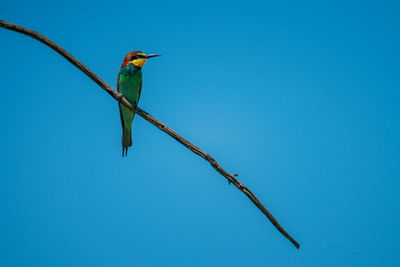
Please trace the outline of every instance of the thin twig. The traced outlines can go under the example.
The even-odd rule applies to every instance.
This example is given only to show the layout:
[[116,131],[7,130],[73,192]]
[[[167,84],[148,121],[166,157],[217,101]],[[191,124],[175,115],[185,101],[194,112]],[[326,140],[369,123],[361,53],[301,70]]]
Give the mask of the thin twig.
[[225,171],[217,162],[214,158],[178,134],[163,123],[158,120],[145,111],[138,107],[133,105],[122,95],[115,90],[92,71],[69,53],[64,49],[46,37],[36,32],[20,26],[0,20],[0,27],[17,32],[18,32],[33,38],[41,42],[54,50],[83,72],[116,100],[124,105],[152,124],[172,137],[193,152],[208,161],[214,169],[227,179],[229,183],[232,183],[252,201],[271,222],[276,228],[280,232],[297,248],[299,249],[300,245],[287,233],[267,209],[245,185],[235,178],[238,174],[231,174]]

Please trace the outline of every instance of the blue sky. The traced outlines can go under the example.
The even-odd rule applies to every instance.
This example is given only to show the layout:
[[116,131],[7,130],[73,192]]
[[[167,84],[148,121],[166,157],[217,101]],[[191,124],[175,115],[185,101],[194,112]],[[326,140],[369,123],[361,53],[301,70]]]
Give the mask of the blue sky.
[[298,252],[235,187],[231,186],[203,160],[141,118],[134,118],[133,145],[125,159],[121,157],[121,126],[116,102],[83,74],[54,52],[37,41],[10,31],[0,30],[0,54],[1,110],[0,153],[0,265],[5,266],[398,266],[400,262],[400,213],[398,193],[400,189],[400,127],[399,122],[400,72],[399,4],[395,1],[245,1],[158,2],[110,1],[35,1],[18,2],[5,0],[1,3],[0,18],[39,31],[66,49],[115,88],[118,70],[126,53],[138,49],[148,53],[161,53],[163,57],[151,59],[143,69],[144,83],[140,106],[213,156],[231,173],[239,173],[239,179],[251,189],[301,245]]

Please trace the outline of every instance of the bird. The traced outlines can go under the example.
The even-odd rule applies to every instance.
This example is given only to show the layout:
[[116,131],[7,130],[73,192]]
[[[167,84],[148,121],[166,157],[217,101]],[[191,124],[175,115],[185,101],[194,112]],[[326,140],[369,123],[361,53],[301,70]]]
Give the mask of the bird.
[[[141,95],[142,85],[142,72],[141,70],[147,59],[161,55],[155,54],[146,54],[141,51],[130,51],[125,57],[122,63],[122,65],[118,73],[117,82],[117,91],[121,94],[134,106],[138,104]],[[119,102],[119,107],[120,117],[122,125],[122,157],[127,156],[128,149],[132,144],[132,135],[131,137],[132,124],[135,113],[124,105]]]

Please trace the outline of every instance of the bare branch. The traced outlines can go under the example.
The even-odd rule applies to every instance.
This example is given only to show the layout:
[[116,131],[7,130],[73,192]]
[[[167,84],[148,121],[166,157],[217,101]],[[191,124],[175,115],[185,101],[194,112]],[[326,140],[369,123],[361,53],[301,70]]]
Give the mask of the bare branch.
[[214,158],[178,134],[163,123],[155,118],[145,111],[138,107],[133,105],[122,95],[115,90],[92,71],[69,53],[64,49],[46,37],[36,32],[20,26],[0,20],[0,27],[17,32],[18,32],[33,38],[41,42],[54,50],[83,72],[116,100],[121,103],[158,128],[166,133],[193,152],[208,161],[214,169],[227,179],[229,183],[232,183],[252,201],[270,221],[276,228],[280,232],[297,248],[299,249],[300,245],[287,233],[267,209],[245,185],[235,178],[238,174],[230,174],[221,167]]

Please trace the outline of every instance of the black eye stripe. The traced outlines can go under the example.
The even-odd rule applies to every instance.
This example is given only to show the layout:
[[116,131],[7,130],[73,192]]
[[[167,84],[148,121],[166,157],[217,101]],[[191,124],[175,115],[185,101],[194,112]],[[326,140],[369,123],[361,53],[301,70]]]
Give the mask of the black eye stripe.
[[143,55],[136,55],[131,57],[131,61],[136,59],[145,58],[145,56]]

